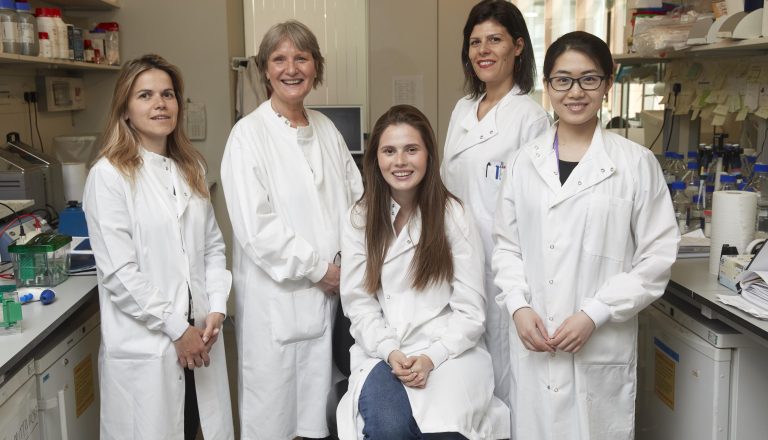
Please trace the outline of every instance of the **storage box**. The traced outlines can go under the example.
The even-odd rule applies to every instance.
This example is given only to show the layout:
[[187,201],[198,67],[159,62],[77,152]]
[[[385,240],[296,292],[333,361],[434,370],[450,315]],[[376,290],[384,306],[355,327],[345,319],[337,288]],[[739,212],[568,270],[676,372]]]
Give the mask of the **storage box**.
[[739,276],[749,264],[754,256],[750,254],[745,255],[725,255],[721,257],[721,262],[719,270],[718,280],[720,284],[736,292],[738,292],[736,285]]
[[24,244],[13,244],[9,246],[8,251],[12,258],[17,287],[28,287],[32,286],[47,287],[56,286],[67,279],[70,265],[70,258],[69,254],[72,237],[53,233],[40,233]]

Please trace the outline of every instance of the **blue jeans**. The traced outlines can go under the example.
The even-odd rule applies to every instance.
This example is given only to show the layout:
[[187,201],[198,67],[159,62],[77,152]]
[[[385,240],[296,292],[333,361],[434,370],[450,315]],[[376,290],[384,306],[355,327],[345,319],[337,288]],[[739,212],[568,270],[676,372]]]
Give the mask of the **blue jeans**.
[[382,360],[371,371],[363,385],[359,399],[358,408],[364,421],[363,434],[366,440],[425,440],[430,439],[439,440],[466,439],[462,435],[455,433],[444,433],[422,434],[413,416],[409,400],[403,384],[391,371],[391,367]]

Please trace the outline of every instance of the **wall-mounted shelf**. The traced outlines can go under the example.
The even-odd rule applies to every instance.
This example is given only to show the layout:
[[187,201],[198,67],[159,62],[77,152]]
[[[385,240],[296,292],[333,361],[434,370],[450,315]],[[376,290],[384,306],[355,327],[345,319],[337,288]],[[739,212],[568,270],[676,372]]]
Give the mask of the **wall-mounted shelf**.
[[742,56],[759,55],[763,54],[768,55],[768,38],[764,37],[744,40],[727,40],[715,43],[699,46],[695,46],[679,51],[668,51],[662,56],[643,56],[635,54],[619,54],[613,56],[616,62],[622,64],[638,64],[664,62],[682,58],[724,56],[725,55]]
[[0,53],[0,65],[9,64],[24,64],[32,67],[36,67],[52,69],[76,70],[91,71],[119,71],[121,67],[117,66],[79,62],[64,60],[53,59],[30,56],[2,53]]
[[121,0],[46,0],[46,2],[70,10],[80,9],[85,10],[111,10],[120,8]]

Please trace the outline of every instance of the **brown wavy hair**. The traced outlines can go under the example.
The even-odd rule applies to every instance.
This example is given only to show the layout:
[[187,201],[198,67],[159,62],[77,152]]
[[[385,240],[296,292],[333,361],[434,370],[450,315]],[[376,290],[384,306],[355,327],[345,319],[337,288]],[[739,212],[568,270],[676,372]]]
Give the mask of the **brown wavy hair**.
[[146,71],[156,69],[166,72],[171,78],[178,107],[177,124],[173,131],[167,138],[167,156],[176,163],[193,191],[204,199],[209,196],[205,178],[205,160],[201,153],[192,145],[183,128],[184,105],[183,82],[179,69],[157,54],[148,54],[130,61],[123,66],[115,87],[110,111],[104,133],[103,145],[94,162],[104,157],[124,175],[133,181],[137,171],[142,165],[139,135],[124,116],[127,111],[131,90],[137,78]]
[[394,238],[392,231],[389,208],[391,191],[380,170],[377,155],[382,134],[389,126],[407,124],[419,132],[426,148],[428,157],[425,175],[419,185],[416,197],[416,204],[421,214],[421,233],[409,271],[414,289],[422,290],[431,284],[437,284],[443,281],[450,281],[453,277],[454,269],[451,251],[445,228],[445,211],[450,199],[457,200],[444,186],[439,173],[439,161],[434,133],[426,116],[412,105],[398,105],[391,108],[378,119],[373,129],[363,159],[363,175],[365,190],[357,204],[365,214],[365,231],[367,258],[365,275],[363,284],[366,291],[373,294],[381,287],[381,275],[383,263],[389,247]]

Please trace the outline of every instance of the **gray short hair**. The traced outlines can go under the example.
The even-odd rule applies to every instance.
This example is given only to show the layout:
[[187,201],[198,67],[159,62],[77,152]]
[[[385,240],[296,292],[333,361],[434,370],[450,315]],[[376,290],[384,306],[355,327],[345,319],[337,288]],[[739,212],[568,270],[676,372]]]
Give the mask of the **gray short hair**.
[[302,23],[296,20],[288,20],[288,21],[274,25],[266,32],[260,44],[258,53],[256,56],[256,62],[259,69],[265,75],[267,71],[267,65],[269,57],[283,40],[287,39],[293,43],[298,50],[310,52],[313,58],[315,65],[316,75],[313,86],[316,87],[323,82],[324,64],[325,60],[320,51],[319,45],[316,37],[310,29]]

